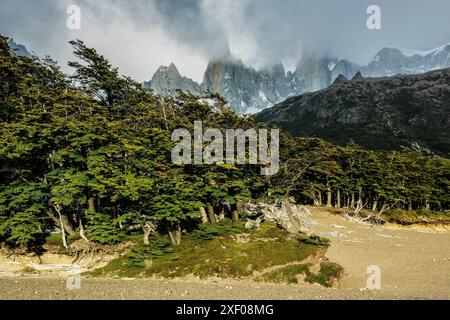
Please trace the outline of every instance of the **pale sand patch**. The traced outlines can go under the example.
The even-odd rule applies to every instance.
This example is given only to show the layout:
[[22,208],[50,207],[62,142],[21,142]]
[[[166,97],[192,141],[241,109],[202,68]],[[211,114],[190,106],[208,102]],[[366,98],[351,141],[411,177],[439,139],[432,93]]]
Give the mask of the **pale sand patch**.
[[351,223],[343,217],[330,215],[328,209],[311,207],[312,216],[319,224],[309,226],[314,233],[328,233],[337,231],[331,225],[345,226],[338,232],[347,235],[346,240],[330,237],[331,245],[326,255],[331,261],[340,264],[345,270],[345,275],[341,283],[341,288],[350,289],[365,288],[368,277],[366,273],[368,266],[375,265],[381,267],[381,291],[399,292],[416,296],[431,297],[440,296],[450,298],[450,232],[441,226],[431,227],[416,226],[405,227],[390,225],[384,226],[364,227]]

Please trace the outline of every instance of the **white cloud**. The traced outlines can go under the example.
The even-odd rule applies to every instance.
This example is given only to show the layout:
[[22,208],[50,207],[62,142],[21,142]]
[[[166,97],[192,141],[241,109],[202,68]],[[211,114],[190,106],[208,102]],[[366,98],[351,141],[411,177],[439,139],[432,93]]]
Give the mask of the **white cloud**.
[[[150,5],[145,6],[148,23],[139,27],[130,12],[119,6],[109,6],[101,2],[95,9],[83,10],[83,27],[75,36],[83,40],[88,45],[96,48],[124,73],[132,76],[140,81],[150,80],[153,72],[161,65],[168,65],[172,62],[176,63],[181,72],[201,81],[203,74],[202,70],[206,67],[207,59],[187,45],[176,40],[158,23],[158,13],[154,7]],[[103,12],[102,17],[98,18],[96,12]]]
[[[329,54],[364,63],[378,50],[385,46],[426,50],[450,42],[450,22],[448,15],[450,4],[449,0],[435,0],[428,2],[417,0],[376,0],[382,11],[383,30],[369,32],[366,27],[366,10],[371,1],[365,0],[153,0],[0,0],[0,31],[8,36],[12,36],[40,55],[49,54],[63,65],[73,58],[67,41],[79,38],[106,56],[124,73],[141,81],[148,80],[159,66],[174,62],[183,74],[201,82],[203,72],[209,59],[229,55],[242,59],[245,63],[258,67],[281,61],[288,63],[291,70],[305,48],[322,55]],[[66,28],[66,9],[69,4],[78,4],[82,11],[82,31],[71,31]]]

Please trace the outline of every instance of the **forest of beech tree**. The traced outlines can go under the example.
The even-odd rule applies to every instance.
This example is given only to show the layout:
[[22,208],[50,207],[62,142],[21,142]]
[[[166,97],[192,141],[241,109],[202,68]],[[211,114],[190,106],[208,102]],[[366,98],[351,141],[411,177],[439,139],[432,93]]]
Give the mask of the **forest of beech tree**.
[[101,55],[79,41],[72,41],[75,61],[68,64],[76,71],[70,76],[64,74],[54,60],[18,56],[8,47],[8,38],[0,37],[0,241],[10,246],[34,247],[41,245],[50,231],[59,228],[64,242],[70,236],[104,244],[119,242],[127,233],[139,231],[147,235],[155,228],[169,235],[174,246],[182,242],[182,230],[193,231],[202,223],[215,223],[218,217],[226,216],[236,222],[248,201],[273,201],[280,198],[293,198],[301,203],[332,207],[366,208],[382,214],[388,209],[445,211],[450,209],[450,160],[429,154],[416,145],[393,151],[371,151],[351,143],[346,146],[335,146],[316,138],[295,138],[285,133],[280,136],[281,171],[273,177],[262,177],[257,165],[174,165],[171,160],[171,133],[178,128],[192,129],[194,121],[203,121],[204,127],[226,129],[259,127],[250,116],[240,116],[227,108],[225,100],[213,93],[200,97],[181,92],[177,99],[157,95],[134,80],[123,76]]

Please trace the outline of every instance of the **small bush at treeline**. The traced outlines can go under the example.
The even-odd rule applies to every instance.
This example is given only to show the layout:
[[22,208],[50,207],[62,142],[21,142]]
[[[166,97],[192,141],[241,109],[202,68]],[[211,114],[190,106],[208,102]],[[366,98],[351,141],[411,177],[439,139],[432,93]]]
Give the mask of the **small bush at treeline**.
[[327,246],[330,244],[330,240],[325,238],[320,237],[315,235],[311,235],[310,237],[304,238],[300,238],[299,241],[304,242],[302,243],[308,244],[320,246]]
[[299,279],[303,278],[303,281],[312,284],[317,283],[326,287],[333,287],[334,283],[342,276],[343,268],[336,264],[326,261],[321,263],[320,264],[320,268],[317,273],[311,272],[311,264],[296,264],[284,267],[264,275],[257,280],[278,283],[289,283],[293,284],[299,283]]
[[93,214],[89,214],[88,219],[89,219],[88,230],[87,234],[90,240],[102,244],[114,244],[120,242],[124,236],[123,231],[116,227],[113,223],[111,216],[104,214],[98,213]]
[[200,225],[198,229],[196,229],[192,234],[193,239],[205,240],[212,240],[214,237],[226,234],[233,233],[237,233],[250,232],[244,226],[240,225],[233,225],[227,220],[223,220],[217,224],[208,224]]
[[36,241],[36,236],[40,234],[39,229],[39,222],[37,217],[32,213],[18,213],[4,223],[0,225],[0,236],[6,237],[6,241],[13,243],[17,245],[26,246]]
[[446,224],[450,223],[450,212],[440,211],[442,212],[436,212],[424,209],[412,211],[393,210],[389,210],[384,214],[383,218],[391,223],[395,223],[405,225],[417,224],[424,223],[442,223]]
[[161,238],[151,238],[148,245],[140,246],[135,248],[129,253],[127,258],[129,266],[141,267],[145,267],[147,261],[152,259],[156,259],[168,253],[174,252],[172,251],[174,250],[170,247],[170,243],[165,240]]

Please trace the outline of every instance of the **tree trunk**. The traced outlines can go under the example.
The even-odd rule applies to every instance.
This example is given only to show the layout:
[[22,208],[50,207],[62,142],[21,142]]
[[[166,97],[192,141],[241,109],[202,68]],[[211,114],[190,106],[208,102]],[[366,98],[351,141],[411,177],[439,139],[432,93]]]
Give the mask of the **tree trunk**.
[[337,189],[337,202],[336,204],[337,208],[341,208],[341,194],[340,189]]
[[320,191],[318,191],[318,200],[319,206],[322,206],[323,204],[322,196],[322,192]]
[[237,210],[233,210],[232,213],[232,219],[233,223],[237,223],[239,220],[239,215]]
[[204,207],[200,207],[200,212],[202,224],[208,224],[209,222],[208,217],[206,211]]
[[88,200],[88,212],[91,213],[96,213],[95,200],[95,198],[94,197],[90,197]]
[[353,191],[351,194],[350,208],[355,208],[355,194]]
[[425,202],[425,208],[426,210],[430,210],[430,203],[428,199],[426,199]]
[[315,197],[314,200],[314,206],[320,206],[320,202],[318,197]]
[[332,207],[332,193],[331,188],[329,182],[327,182],[327,204],[326,206],[328,207]]
[[390,209],[390,207],[388,203],[386,202],[384,202],[378,214],[379,217],[381,217],[381,216],[386,210]]
[[358,199],[362,204],[363,200],[363,192],[362,187],[359,187],[358,194]]
[[181,237],[182,235],[181,228],[174,231],[174,232],[176,244],[177,246],[181,244]]
[[285,207],[286,212],[290,221],[292,225],[291,227],[285,226],[283,226],[284,229],[290,233],[295,234],[297,234],[301,232],[307,233],[307,229],[306,227],[302,225],[302,223],[295,218],[290,204],[289,199],[286,195],[283,199],[283,203]]
[[142,225],[143,233],[143,241],[145,245],[148,245],[149,243],[149,238],[152,233],[156,232],[157,227],[156,226],[155,224],[149,221]]
[[209,220],[211,224],[215,224],[217,222],[215,218],[214,210],[213,206],[209,203],[207,205],[207,209]]
[[175,241],[173,233],[169,228],[168,231],[168,232],[172,245],[175,245]]
[[244,213],[245,209],[245,204],[242,200],[238,200],[236,204],[237,210],[239,215],[242,215]]
[[359,216],[360,212],[364,209],[364,205],[362,201],[362,199],[359,199],[356,204],[357,204],[355,209],[354,214],[355,216]]
[[58,214],[59,218],[60,225],[62,238],[64,248],[67,249],[68,249],[68,247],[66,239],[65,228],[64,223],[62,218],[61,209],[60,205],[55,205],[54,207]]
[[373,203],[372,210],[372,211],[376,211],[378,206],[378,200],[379,199],[375,198]]
[[241,215],[243,215],[245,210],[245,204],[242,200],[238,200],[236,203],[236,210],[233,210],[232,213],[232,219],[233,223],[237,223],[239,220]]
[[79,233],[81,238],[87,242],[89,242],[89,241],[85,235],[84,230],[84,229],[81,218],[80,216],[79,221]]
[[66,232],[70,235],[74,237],[78,236],[77,235],[77,232],[72,228],[68,219],[67,216],[60,212],[61,216],[61,218],[60,218],[58,213],[58,217],[55,217],[53,213],[50,211],[48,211],[47,214],[55,223],[57,225],[61,225],[61,220],[62,220],[64,225],[65,231]]
[[172,227],[168,228],[168,233],[170,238],[173,245],[176,246],[180,245],[181,241],[181,228],[179,224],[178,224],[174,227]]
[[64,224],[64,227],[67,233],[73,237],[75,237],[77,236],[77,232],[73,229],[66,215],[62,214],[61,213],[61,218]]
[[223,220],[225,217],[225,209],[223,206],[219,215],[219,221]]
[[409,199],[408,206],[408,211],[413,211],[412,201],[413,200]]
[[143,241],[144,245],[149,245],[149,240],[150,232],[147,228],[147,230],[145,230],[143,237]]

